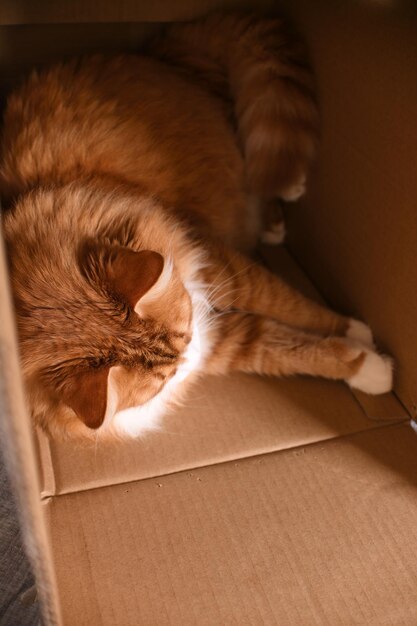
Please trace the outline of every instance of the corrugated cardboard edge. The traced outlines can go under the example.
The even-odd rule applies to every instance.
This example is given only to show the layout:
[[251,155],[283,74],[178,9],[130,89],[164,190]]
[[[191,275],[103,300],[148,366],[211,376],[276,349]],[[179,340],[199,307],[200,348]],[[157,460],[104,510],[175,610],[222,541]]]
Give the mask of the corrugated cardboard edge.
[[27,554],[32,566],[36,582],[44,626],[58,626],[62,624],[48,534],[40,499],[40,485],[31,425],[26,407],[18,359],[17,345],[12,306],[8,282],[3,241],[0,231],[0,362],[1,366],[0,387],[0,405],[1,413],[0,428],[2,447],[12,486],[16,498],[22,535]]

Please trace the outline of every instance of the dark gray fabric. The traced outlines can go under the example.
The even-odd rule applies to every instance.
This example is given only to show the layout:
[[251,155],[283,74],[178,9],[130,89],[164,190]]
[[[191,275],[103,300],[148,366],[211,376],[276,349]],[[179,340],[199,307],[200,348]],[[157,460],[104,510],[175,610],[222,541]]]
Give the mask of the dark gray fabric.
[[34,581],[29,564],[23,550],[14,502],[1,453],[0,454],[0,626],[36,626],[40,623],[38,603],[36,601],[36,591],[34,587]]

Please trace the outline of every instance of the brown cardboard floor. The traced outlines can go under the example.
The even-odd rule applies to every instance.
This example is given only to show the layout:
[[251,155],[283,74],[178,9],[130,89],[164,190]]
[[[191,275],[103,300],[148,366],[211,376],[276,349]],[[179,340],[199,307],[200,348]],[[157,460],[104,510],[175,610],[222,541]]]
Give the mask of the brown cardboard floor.
[[417,439],[408,425],[392,425],[316,444],[161,477],[55,497],[46,500],[65,624],[116,626],[161,625],[196,626],[283,624],[306,625],[417,625],[417,596],[414,589],[417,576]]

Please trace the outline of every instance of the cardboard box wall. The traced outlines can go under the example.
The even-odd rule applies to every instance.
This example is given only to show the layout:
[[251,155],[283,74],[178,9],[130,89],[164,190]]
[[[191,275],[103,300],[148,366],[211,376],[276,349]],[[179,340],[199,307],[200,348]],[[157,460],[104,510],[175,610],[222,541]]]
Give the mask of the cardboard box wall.
[[[316,71],[323,122],[323,145],[307,198],[288,212],[289,251],[264,251],[265,261],[309,291],[306,273],[334,305],[367,320],[376,331],[378,341],[397,358],[396,392],[376,399],[353,393],[344,385],[306,379],[278,381],[241,376],[203,381],[194,391],[187,407],[166,419],[164,431],[117,447],[80,448],[55,443],[38,433],[36,445],[40,471],[40,486],[33,482],[35,460],[23,401],[3,278],[1,315],[3,383],[4,424],[29,547],[35,567],[46,623],[59,624],[59,600],[64,625],[208,624],[417,624],[416,504],[417,440],[407,421],[416,414],[417,280],[416,148],[417,142],[417,18],[412,3],[298,1],[287,6],[310,45]],[[204,14],[215,2],[117,2],[82,2],[3,2],[0,8],[3,37],[1,64],[6,87],[32,64],[94,48],[132,48],[157,27],[153,22],[189,18]]]

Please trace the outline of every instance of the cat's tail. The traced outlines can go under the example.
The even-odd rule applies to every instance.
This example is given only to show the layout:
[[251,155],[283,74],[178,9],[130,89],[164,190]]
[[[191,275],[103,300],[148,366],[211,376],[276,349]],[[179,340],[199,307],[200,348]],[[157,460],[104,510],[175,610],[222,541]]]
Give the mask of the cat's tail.
[[295,199],[304,193],[306,177],[317,147],[319,119],[314,96],[313,76],[307,64],[304,47],[282,19],[274,18],[263,19],[253,15],[215,14],[197,22],[171,25],[157,44],[156,53],[166,61],[194,74],[197,79],[202,80],[214,91],[231,99],[239,138],[245,159],[248,191],[267,198],[277,196],[289,200]]

